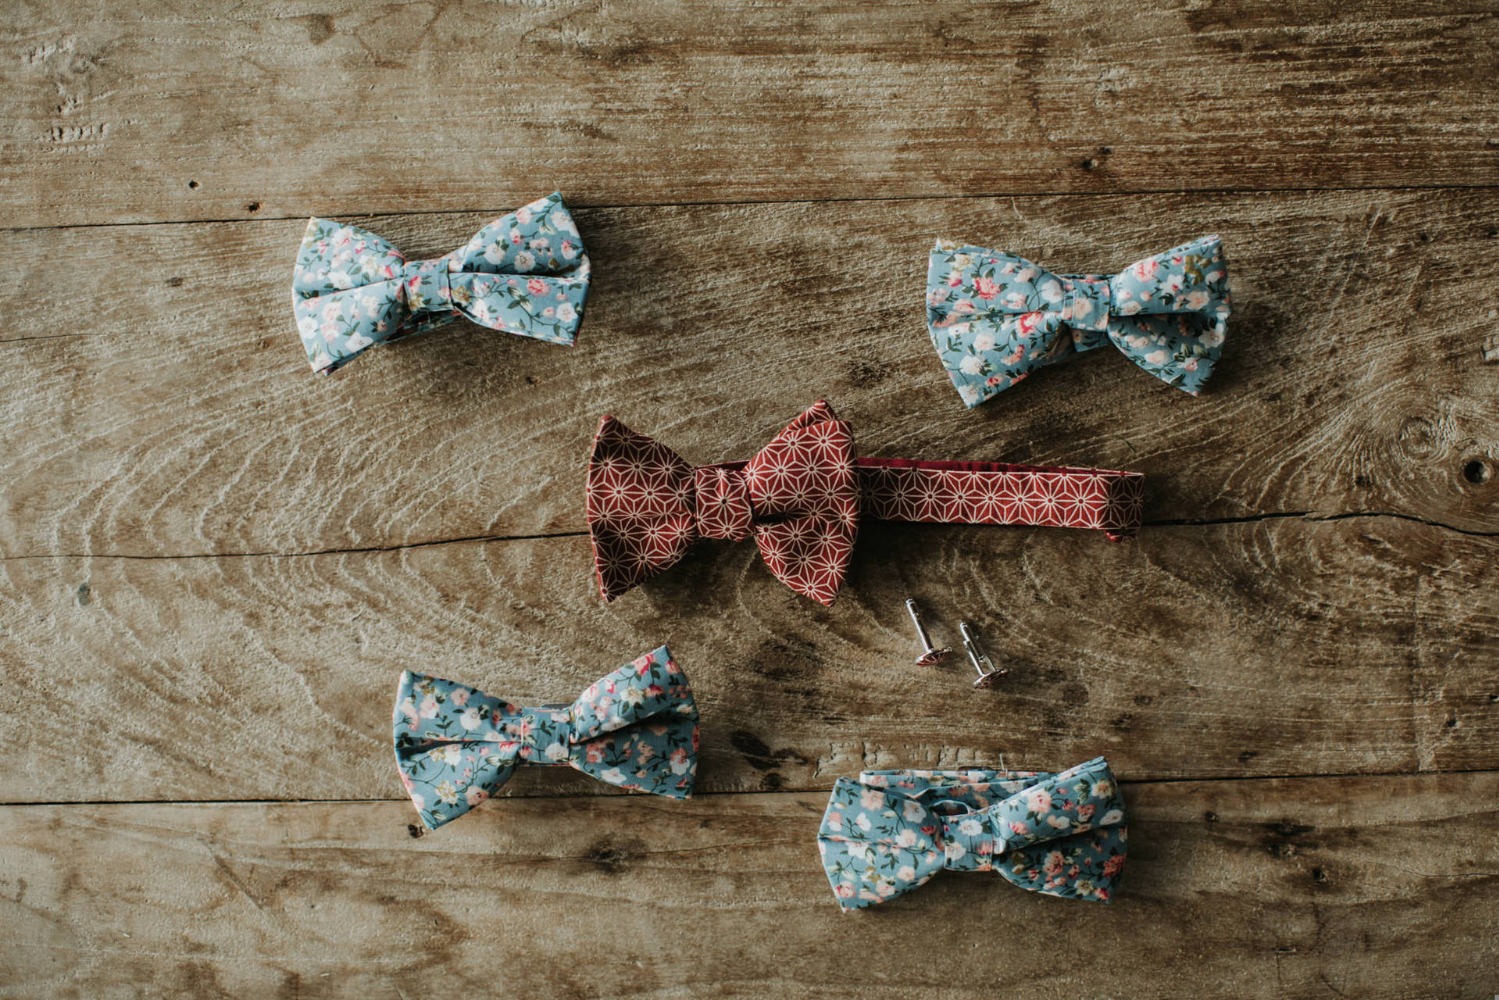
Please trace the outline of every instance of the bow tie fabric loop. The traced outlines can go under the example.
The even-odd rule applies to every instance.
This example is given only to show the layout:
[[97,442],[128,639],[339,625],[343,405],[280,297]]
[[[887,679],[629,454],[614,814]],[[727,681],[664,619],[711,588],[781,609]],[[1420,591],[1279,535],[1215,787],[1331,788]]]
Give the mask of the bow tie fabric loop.
[[506,784],[517,765],[568,766],[618,787],[676,798],[688,798],[694,784],[698,744],[698,711],[689,684],[665,645],[591,683],[572,704],[524,707],[454,682],[405,671],[402,675],[393,716],[394,745],[399,775],[426,828],[433,829],[462,815]]
[[929,257],[927,300],[928,328],[933,343],[963,401],[972,408],[1050,363],[1110,343],[1148,373],[1195,396],[1203,388],[1221,354],[1230,308],[1228,271],[1219,237],[1209,236],[1141,260],[1114,275],[1056,274],[1019,256],[976,246],[954,246],[939,242]]
[[1099,529],[1112,539],[1125,537],[1141,524],[1143,477],[1136,473],[992,463],[856,458],[852,432],[824,400],[810,407],[749,460],[694,468],[669,448],[607,416],[602,418],[588,465],[586,509],[600,594],[608,602],[679,561],[697,538],[740,540],[751,536],[770,572],[797,592],[824,604],[832,604],[846,575],[861,519],[964,524],[1021,524]]
[[819,832],[820,854],[836,899],[845,910],[867,907],[912,890],[942,871],[994,871],[1019,888],[1051,895],[1105,902],[1110,901],[1125,861],[1127,837],[1123,799],[1105,760],[1098,758],[1059,774],[1012,771],[866,771],[858,781],[837,780]]
[[592,269],[575,223],[557,192],[487,224],[464,247],[432,260],[409,261],[382,237],[359,227],[313,217],[309,221],[294,269],[292,305],[312,370],[329,375],[371,347],[423,332],[458,314],[480,326],[558,344],[572,345],[581,321]]

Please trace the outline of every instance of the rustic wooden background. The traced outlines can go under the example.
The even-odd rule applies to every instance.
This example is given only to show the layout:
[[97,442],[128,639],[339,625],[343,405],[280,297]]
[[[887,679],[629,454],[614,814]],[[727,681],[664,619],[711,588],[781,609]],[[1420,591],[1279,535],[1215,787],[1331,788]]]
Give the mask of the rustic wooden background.
[[[0,544],[0,997],[789,997],[1489,997],[1499,989],[1499,7],[1491,0],[1208,0],[801,3],[590,0],[437,3],[11,0],[0,26]],[[870,454],[1098,464],[1148,472],[1147,527],[1132,544],[1049,530],[869,526],[839,604],[821,610],[773,581],[748,547],[705,546],[674,572],[606,609],[595,598],[582,519],[582,460],[598,415],[609,410],[703,462],[742,457],[815,397],[833,400]],[[874,764],[1065,766],[1103,752],[1126,782],[1133,836],[1125,890],[1110,908],[1032,897],[983,876],[946,877],[878,913],[841,917],[816,862],[815,826],[832,779]],[[1222,234],[1233,265],[1236,314],[1216,384],[1194,401],[1102,351],[1054,369],[970,414],[946,383],[922,330],[925,251],[938,235],[1004,246],[1064,269],[1106,269],[1212,230]],[[417,839],[390,759],[389,709],[398,671],[411,666],[525,699],[555,699],[664,640],[688,669],[704,710],[700,795],[686,805],[610,794],[581,777],[530,771],[472,817]],[[569,351],[454,325],[315,380],[295,338],[287,289],[305,215],[364,221],[413,255],[440,255],[492,217],[558,187],[574,207],[598,273],[579,347]],[[922,599],[941,637],[972,616],[1013,671],[997,692],[973,692],[962,669],[915,669],[901,598]]]

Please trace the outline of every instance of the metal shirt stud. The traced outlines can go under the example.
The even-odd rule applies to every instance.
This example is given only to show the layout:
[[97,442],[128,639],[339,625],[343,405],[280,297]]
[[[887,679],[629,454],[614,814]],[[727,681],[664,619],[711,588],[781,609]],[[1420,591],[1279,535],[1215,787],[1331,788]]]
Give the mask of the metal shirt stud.
[[916,665],[927,666],[939,664],[951,654],[951,649],[946,647],[940,648],[933,647],[924,626],[920,610],[914,599],[907,598],[905,602],[906,608],[910,616],[922,647],[922,651],[915,661]]
[[992,688],[998,679],[1008,675],[1008,669],[997,668],[977,637],[976,631],[970,623],[963,621],[959,625],[964,650],[979,676],[973,686],[977,688]]

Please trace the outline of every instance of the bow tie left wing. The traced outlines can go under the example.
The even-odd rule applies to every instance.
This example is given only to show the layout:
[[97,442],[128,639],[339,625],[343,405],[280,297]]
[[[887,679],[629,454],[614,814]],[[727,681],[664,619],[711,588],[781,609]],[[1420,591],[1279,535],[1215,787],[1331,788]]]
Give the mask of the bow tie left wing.
[[506,703],[462,684],[405,671],[401,676],[393,719],[395,752],[400,777],[425,826],[431,830],[462,815],[498,790],[509,778],[515,767],[515,744],[502,745],[498,719],[508,710]]
[[586,512],[600,593],[607,603],[682,559],[696,536],[695,517],[691,501],[694,470],[672,450],[607,415],[600,422],[588,464],[586,488]]
[[399,251],[381,237],[362,228],[315,217],[310,219],[297,255],[293,280],[293,304],[299,332],[313,370],[325,374],[335,371],[368,348],[394,336],[403,319],[401,277],[406,263]]
[[1020,381],[1068,350],[1071,340],[1062,335],[1064,291],[1063,279],[1023,257],[975,246],[952,247],[940,244],[930,253],[927,294],[928,329],[933,343],[964,403],[972,408]]
[[818,842],[822,863],[838,903],[845,911],[875,905],[927,882],[944,867],[944,848],[941,841],[942,820],[920,802],[842,778],[837,779],[819,831]]
[[1194,396],[1204,387],[1222,351],[1231,300],[1227,266],[1219,237],[1210,235],[1137,262],[1109,279],[1111,305],[1106,334],[1118,349],[1144,370]]
[[665,645],[623,666],[586,688],[571,708],[573,740],[568,762],[575,768],[618,787],[676,798],[689,798],[695,780],[699,715],[688,681]]

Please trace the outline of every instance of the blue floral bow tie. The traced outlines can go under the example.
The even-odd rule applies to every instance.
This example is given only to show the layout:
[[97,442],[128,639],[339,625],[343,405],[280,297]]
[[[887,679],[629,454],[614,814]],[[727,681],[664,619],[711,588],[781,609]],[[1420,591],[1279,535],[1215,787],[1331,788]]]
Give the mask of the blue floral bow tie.
[[580,323],[590,278],[590,265],[576,226],[558,192],[489,223],[463,247],[435,260],[409,261],[384,239],[361,228],[318,218],[310,219],[295,265],[293,303],[298,326],[312,369],[321,375],[333,372],[370,347],[428,330],[456,314],[495,330],[571,346]]
[[1125,861],[1127,837],[1123,798],[1104,758],[1100,757],[1061,773],[984,770],[942,771],[920,770],[865,771],[857,781],[837,780],[818,835],[822,861],[840,907],[850,911],[883,902],[925,883],[940,870],[994,871],[1020,888],[1062,897],[1109,902]]
[[688,798],[695,780],[699,713],[687,680],[664,645],[593,683],[572,704],[525,708],[457,683],[407,672],[402,675],[393,718],[395,753],[401,778],[425,826],[431,830],[462,815],[503,786],[518,765],[566,765],[621,788],[678,798]]
[[980,247],[937,244],[929,259],[927,306],[930,337],[965,404],[974,407],[1046,365],[1110,342],[1145,371],[1196,396],[1220,356],[1230,309],[1228,273],[1219,237],[1209,236],[1142,260],[1113,276],[1054,274],[1021,257]]

